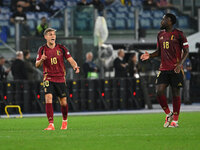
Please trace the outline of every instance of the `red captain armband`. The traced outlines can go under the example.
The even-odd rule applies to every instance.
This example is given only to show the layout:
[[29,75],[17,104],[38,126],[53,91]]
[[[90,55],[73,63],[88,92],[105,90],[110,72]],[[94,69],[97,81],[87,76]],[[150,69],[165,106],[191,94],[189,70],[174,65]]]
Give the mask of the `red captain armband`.
[[186,43],[183,43],[183,48],[188,48],[189,47],[188,42],[184,42]]

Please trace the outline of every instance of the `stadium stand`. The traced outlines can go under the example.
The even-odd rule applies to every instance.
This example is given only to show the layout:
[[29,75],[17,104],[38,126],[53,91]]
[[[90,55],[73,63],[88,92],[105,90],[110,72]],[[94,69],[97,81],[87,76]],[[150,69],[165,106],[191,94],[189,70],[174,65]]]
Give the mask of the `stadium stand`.
[[[143,10],[142,1],[140,0],[132,0],[132,6],[127,6],[121,4],[120,0],[116,0],[112,4],[105,7],[105,20],[106,18],[108,28],[111,33],[123,34],[124,31],[129,34],[134,32],[135,24],[135,15],[134,13],[137,8],[139,11],[139,18],[140,16],[139,22],[140,28],[150,31],[157,31],[160,27],[160,21],[164,13],[167,11],[163,9],[153,10]],[[54,4],[52,7],[53,10],[57,10],[60,9],[60,13],[52,18],[51,14],[44,12],[26,12],[27,19],[28,24],[30,27],[31,32],[34,36],[35,28],[40,22],[40,18],[44,16],[48,19],[50,26],[56,28],[58,32],[62,35],[64,34],[64,18],[63,20],[64,14],[64,8],[67,8],[68,18],[67,22],[70,33],[73,24],[75,31],[85,31],[87,34],[89,30],[93,30],[94,19],[91,15],[91,12],[85,11],[78,13],[74,8],[79,0],[55,0]],[[12,39],[15,35],[15,31],[14,26],[10,23],[9,19],[12,14],[10,7],[11,0],[3,0],[4,6],[0,8],[1,11],[0,16],[0,27],[5,26],[9,28],[8,37]],[[197,29],[197,27],[191,26],[195,21],[193,17],[184,14],[177,9],[171,8],[170,12],[176,15],[179,20],[177,24],[177,28],[187,29],[192,31]],[[195,0],[195,8],[198,8],[200,6],[200,2],[197,0]],[[184,7],[190,7],[190,2],[184,3]],[[179,2],[171,0],[171,3],[176,5]],[[74,19],[72,18],[74,13]],[[39,2],[39,0],[36,1]],[[87,1],[90,2],[90,0]]]
[[32,12],[27,12],[26,15],[27,19],[36,19],[36,13]]
[[153,28],[155,29],[159,29],[160,27],[160,22],[161,18],[154,18],[152,22],[153,24]]
[[189,18],[185,16],[180,16],[178,19],[178,24],[179,28],[185,28],[183,29],[188,28],[189,28]]
[[134,17],[132,20],[132,18],[128,18],[130,19],[127,19],[127,28],[130,29],[134,29],[135,26],[134,21]]
[[36,25],[35,24],[35,20],[29,20],[31,19],[27,20],[27,23],[29,27],[31,30],[35,30]]
[[79,19],[75,21],[75,29],[80,30],[82,31],[87,29],[87,21],[84,19]]
[[[115,0],[117,1],[107,7],[106,8],[106,19],[108,23],[108,28],[111,30],[126,30],[133,29],[134,25],[134,10],[139,7],[140,12],[140,16],[141,18],[140,23],[141,27],[148,29],[152,28],[153,29],[158,29],[159,27],[158,23],[160,18],[162,17],[165,12],[164,10],[153,10],[155,11],[147,10],[143,11],[142,6],[142,1],[140,0],[133,0],[132,2],[132,6],[123,6],[120,2],[119,0]],[[69,8],[76,6],[78,0],[70,0],[66,1],[62,0],[55,0],[54,4],[53,9],[68,8],[69,23],[71,23],[71,10],[73,10]],[[29,21],[28,21],[31,27],[31,30],[34,30],[34,25],[35,27],[38,23],[38,19],[39,19],[44,16],[47,18],[51,17],[48,13],[44,12],[27,12],[26,14]],[[0,20],[4,20],[5,21],[1,21],[0,25],[3,26],[7,26],[9,27],[10,25],[8,21],[10,17],[11,13],[10,8],[8,7],[10,3],[10,0],[4,0],[4,7],[0,8],[1,9]],[[187,23],[190,22],[191,17],[190,19],[187,15],[183,16],[181,13],[180,21],[178,25],[178,27],[183,28],[190,28],[190,24]],[[53,24],[57,29],[61,29],[62,19],[55,19],[55,24],[54,22],[50,20],[51,24]],[[84,24],[88,22],[82,21],[87,18],[87,15],[83,13],[84,14],[79,14],[77,19],[81,19],[80,23],[81,22],[83,22],[83,27],[80,26],[81,30],[84,29]],[[184,3],[186,7],[190,7],[190,3],[191,2],[187,1]],[[176,10],[172,9],[171,12],[179,16],[179,14]],[[199,7],[200,3],[199,1],[195,1],[195,7]],[[133,22],[130,21],[132,20]],[[74,21],[77,22],[79,21]]]
[[63,29],[62,23],[63,24],[61,20],[58,18],[53,18],[55,19],[50,19],[50,21],[49,22],[51,27],[56,29],[57,30]]

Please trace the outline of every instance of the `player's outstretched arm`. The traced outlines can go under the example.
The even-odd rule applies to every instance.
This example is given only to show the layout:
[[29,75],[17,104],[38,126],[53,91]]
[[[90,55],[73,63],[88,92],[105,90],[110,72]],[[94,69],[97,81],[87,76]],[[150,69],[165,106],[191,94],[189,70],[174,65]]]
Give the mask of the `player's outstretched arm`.
[[142,61],[147,60],[150,58],[152,58],[160,56],[160,50],[159,49],[154,52],[150,54],[149,54],[146,50],[144,54],[142,54],[140,58]]
[[146,50],[145,53],[141,55],[140,59],[141,59],[142,61],[147,60],[151,57],[150,56],[149,54]]
[[71,65],[73,69],[74,71],[75,69],[75,73],[79,73],[80,72],[80,68],[77,64],[75,60],[71,57],[70,56],[67,60]]

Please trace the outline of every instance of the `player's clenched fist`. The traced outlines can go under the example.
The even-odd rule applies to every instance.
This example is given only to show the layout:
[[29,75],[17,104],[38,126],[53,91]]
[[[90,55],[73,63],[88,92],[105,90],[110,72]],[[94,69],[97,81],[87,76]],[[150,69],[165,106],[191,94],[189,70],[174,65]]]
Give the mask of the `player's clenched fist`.
[[141,55],[140,59],[143,61],[149,59],[149,54],[146,50],[145,53]]
[[75,73],[79,73],[80,71],[80,67],[79,66],[75,66],[73,69],[75,70]]
[[46,57],[45,53],[44,51],[42,56],[41,57],[42,62],[43,61],[47,59],[47,55]]
[[178,63],[179,64],[174,65],[176,66],[174,70],[175,73],[180,73],[182,65]]

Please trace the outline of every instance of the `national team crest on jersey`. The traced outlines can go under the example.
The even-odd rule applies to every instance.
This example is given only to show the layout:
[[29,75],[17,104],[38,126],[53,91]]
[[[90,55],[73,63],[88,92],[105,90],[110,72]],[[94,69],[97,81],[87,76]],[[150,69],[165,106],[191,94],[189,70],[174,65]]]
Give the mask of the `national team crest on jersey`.
[[171,40],[174,40],[174,35],[172,35],[171,38]]
[[61,54],[59,50],[57,50],[57,55],[59,56]]

